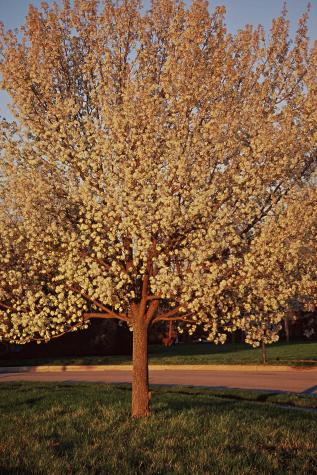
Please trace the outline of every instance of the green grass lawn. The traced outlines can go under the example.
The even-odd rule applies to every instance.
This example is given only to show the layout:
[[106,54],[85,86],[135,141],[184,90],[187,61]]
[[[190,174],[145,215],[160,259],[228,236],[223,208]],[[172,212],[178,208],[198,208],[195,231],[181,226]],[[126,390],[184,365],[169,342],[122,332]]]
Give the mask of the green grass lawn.
[[100,384],[34,383],[0,384],[0,474],[51,475],[78,474],[86,475],[181,474],[199,475],[258,474],[317,474],[317,412],[305,409],[280,407],[280,404],[292,404],[296,406],[317,407],[317,398],[292,395],[282,395],[244,391],[222,391],[172,387],[155,387],[152,392],[152,415],[146,420],[134,420],[129,417],[129,410],[131,393],[128,385],[112,386]]
[[[218,345],[206,343],[198,344],[180,344],[167,348],[161,345],[150,345],[150,353],[149,358],[150,364],[258,364],[261,360],[261,350],[253,348],[245,344],[232,344]],[[317,365],[317,342],[307,342],[303,343],[280,343],[268,346],[268,364],[297,365]],[[97,364],[131,364],[131,356],[88,356],[86,357],[69,357],[28,360],[0,360],[0,365],[4,366],[25,365],[52,364],[80,364],[84,365]],[[311,362],[301,362],[301,360],[310,360]]]

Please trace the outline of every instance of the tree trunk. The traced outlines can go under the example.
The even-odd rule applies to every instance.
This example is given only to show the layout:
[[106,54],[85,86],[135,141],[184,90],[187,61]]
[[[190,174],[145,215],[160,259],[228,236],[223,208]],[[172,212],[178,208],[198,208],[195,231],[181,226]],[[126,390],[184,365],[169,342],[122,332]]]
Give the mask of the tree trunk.
[[262,340],[261,344],[262,348],[262,364],[266,364],[267,362],[267,349],[265,344],[263,340]]
[[289,325],[289,321],[288,317],[285,317],[284,322],[284,328],[285,332],[286,342],[289,343],[290,339],[290,332]]
[[141,417],[148,416],[150,412],[149,409],[149,401],[150,397],[149,388],[148,363],[148,329],[147,325],[143,320],[143,315],[142,318],[137,317],[134,322],[133,327],[133,368],[132,391],[132,417]]

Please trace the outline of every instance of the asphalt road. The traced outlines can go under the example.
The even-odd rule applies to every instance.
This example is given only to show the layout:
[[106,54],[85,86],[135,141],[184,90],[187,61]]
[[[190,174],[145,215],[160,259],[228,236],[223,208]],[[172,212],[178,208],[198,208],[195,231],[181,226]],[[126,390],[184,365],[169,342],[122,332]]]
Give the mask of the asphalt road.
[[[301,370],[290,372],[233,371],[183,370],[156,370],[150,372],[150,383],[154,384],[183,385],[202,386],[218,388],[232,388],[266,390],[312,394],[317,395],[317,370]],[[131,371],[124,371],[108,370],[95,372],[91,371],[71,372],[73,371],[45,372],[0,373],[0,382],[23,381],[37,381],[41,382],[60,381],[95,382],[115,383],[120,382],[131,382]]]

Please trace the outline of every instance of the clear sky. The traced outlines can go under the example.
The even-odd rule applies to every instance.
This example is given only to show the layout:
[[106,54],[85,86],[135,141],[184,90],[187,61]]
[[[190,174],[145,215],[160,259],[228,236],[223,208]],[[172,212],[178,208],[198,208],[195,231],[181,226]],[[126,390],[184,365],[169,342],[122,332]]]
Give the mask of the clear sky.
[[[233,32],[247,24],[251,24],[256,25],[261,23],[268,32],[273,17],[279,16],[282,6],[282,0],[213,0],[209,2],[211,10],[217,5],[226,5],[227,13],[226,21],[228,29]],[[36,6],[40,6],[41,0],[0,0],[0,21],[2,21],[7,29],[18,27],[23,23],[30,3]],[[306,8],[308,0],[288,0],[287,3],[292,32],[296,30],[296,23],[299,16]],[[311,5],[311,9],[309,25],[309,33],[311,40],[317,39],[317,0],[310,0]],[[9,116],[6,106],[8,99],[5,93],[0,91],[0,115]],[[144,2],[145,9],[148,6],[149,2],[146,0]],[[47,3],[52,3],[52,0],[46,0]],[[185,3],[190,3],[189,0]]]

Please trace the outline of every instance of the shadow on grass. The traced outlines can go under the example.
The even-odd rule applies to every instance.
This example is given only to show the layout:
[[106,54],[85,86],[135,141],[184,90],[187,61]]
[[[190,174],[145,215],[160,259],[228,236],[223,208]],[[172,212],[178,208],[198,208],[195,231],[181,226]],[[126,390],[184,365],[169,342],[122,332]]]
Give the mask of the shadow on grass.
[[[253,390],[243,390],[236,388],[229,388],[225,386],[217,387],[202,387],[167,385],[150,385],[152,396],[151,405],[154,413],[167,410],[178,411],[203,409],[230,410],[238,407],[247,410],[253,410],[255,403],[258,407],[263,406],[267,412],[268,407],[276,409],[292,409],[305,410],[317,414],[317,398],[313,393],[317,386],[313,386],[300,394],[278,391],[263,390],[259,391]],[[38,406],[46,409],[49,403],[58,401],[62,403],[61,412],[65,411],[63,404],[67,399],[75,406],[82,401],[86,401],[85,406],[104,405],[113,407],[117,403],[121,405],[130,405],[131,393],[131,385],[127,383],[105,384],[101,382],[93,384],[67,383],[47,383],[38,387],[29,383],[14,383],[23,400],[18,397],[13,404],[22,408],[28,408],[33,411]],[[0,406],[3,411],[11,410],[12,400],[9,390],[7,394],[8,400],[2,399]],[[25,394],[27,388],[33,390],[29,395]],[[65,390],[65,396],[60,401],[60,396]],[[118,397],[118,391],[122,393],[122,397]],[[44,393],[50,388],[49,394]]]
[[313,386],[308,388],[301,393],[302,394],[313,395],[317,397],[317,394],[314,394],[317,389],[317,385],[315,385]]
[[6,467],[2,465],[0,465],[0,474],[3,475],[35,475],[35,472],[27,470],[25,467],[21,468],[23,467],[19,464],[18,466],[13,466],[9,468]]
[[[33,407],[39,403],[40,402],[42,402],[47,398],[43,397],[34,397],[32,398],[24,399],[21,401],[15,401],[14,403],[14,407],[25,406],[29,407]],[[13,402],[9,401],[7,403],[5,402],[0,403],[0,407],[3,411],[4,410],[11,407]],[[2,473],[0,470],[0,474],[2,475]]]
[[[167,409],[179,413],[193,410],[203,413],[209,410],[226,413],[240,411],[254,414],[255,407],[262,410],[264,415],[272,415],[273,410],[275,414],[281,414],[281,410],[290,410],[317,415],[317,405],[301,400],[304,397],[297,394],[298,400],[293,400],[294,394],[290,394],[288,399],[288,393],[272,393],[252,395],[248,398],[246,395],[230,394],[212,394],[179,392],[168,391],[161,393],[157,393],[157,396],[162,395],[168,396],[167,400],[161,400],[154,398],[153,413],[163,412]],[[181,400],[176,396],[185,396]],[[281,395],[287,397],[280,398]],[[224,392],[227,389],[223,388]],[[186,396],[192,396],[187,398]]]
[[[225,386],[219,387],[198,388],[190,386],[186,387],[181,387],[173,385],[151,385],[152,398],[152,402],[158,402],[158,396],[167,396],[168,400],[167,407],[176,410],[188,410],[204,406],[222,408],[227,408],[235,403],[251,403],[265,406],[265,404],[277,409],[284,408],[304,410],[317,414],[317,403],[315,403],[315,395],[310,393],[292,393],[272,390],[261,391],[252,390],[252,391],[229,388]],[[131,388],[125,384],[121,384],[117,389],[130,392]],[[188,397],[187,401],[183,399],[181,401],[177,400],[177,396],[183,396]],[[307,394],[308,399],[304,397]],[[200,398],[195,400],[195,397]]]

